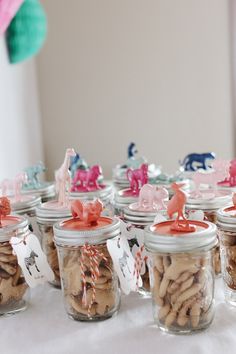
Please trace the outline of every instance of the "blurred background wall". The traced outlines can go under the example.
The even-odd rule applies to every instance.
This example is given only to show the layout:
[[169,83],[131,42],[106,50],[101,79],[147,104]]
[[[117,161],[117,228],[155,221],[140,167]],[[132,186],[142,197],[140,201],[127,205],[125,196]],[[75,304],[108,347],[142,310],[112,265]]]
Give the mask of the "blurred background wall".
[[3,35],[0,38],[0,126],[0,159],[1,163],[0,174],[0,180],[7,178],[12,178],[25,167],[38,161],[44,159],[42,146],[41,123],[37,85],[35,62],[31,60],[22,64],[13,65],[9,64],[8,56]]

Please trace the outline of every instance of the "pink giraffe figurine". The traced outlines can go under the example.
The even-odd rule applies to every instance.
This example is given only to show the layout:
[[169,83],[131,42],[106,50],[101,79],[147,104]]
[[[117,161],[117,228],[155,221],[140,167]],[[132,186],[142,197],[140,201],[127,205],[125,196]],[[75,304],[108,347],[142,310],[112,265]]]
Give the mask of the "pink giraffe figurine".
[[70,164],[70,159],[71,157],[76,155],[75,151],[71,148],[67,148],[64,160],[61,166],[55,173],[56,189],[57,194],[58,192],[58,200],[59,204],[66,207],[68,204],[68,197],[66,196],[67,188],[67,183],[70,187],[71,179],[69,168]]
[[0,187],[2,191],[2,195],[5,196],[11,193],[9,192],[13,190],[15,202],[19,202],[21,199],[21,191],[23,184],[27,183],[28,179],[27,174],[24,172],[17,174],[13,180],[7,179],[3,180],[0,185]]
[[229,163],[228,161],[220,160],[215,160],[212,164],[212,171],[209,172],[203,171],[198,170],[193,174],[192,179],[195,185],[195,193],[196,195],[200,195],[200,185],[205,184],[209,186],[214,190],[212,191],[216,191],[218,182],[223,180],[228,176],[229,172]]
[[175,193],[174,195],[168,203],[167,208],[167,213],[170,219],[171,218],[172,218],[175,213],[177,213],[177,217],[174,224],[171,226],[171,230],[176,231],[191,232],[195,231],[195,227],[190,225],[189,221],[185,218],[184,213],[184,207],[186,203],[187,198],[185,192],[180,189],[185,185],[183,184],[172,183],[171,187]]
[[88,191],[97,190],[102,188],[102,186],[98,184],[97,180],[102,174],[102,170],[100,166],[98,165],[93,165],[89,170],[85,170],[79,169],[76,171],[72,182],[72,186],[71,191]]
[[139,195],[140,188],[144,185],[148,183],[148,164],[142,164],[139,169],[136,169],[134,170],[130,168],[129,167],[126,173],[127,174],[127,178],[130,184],[130,189],[133,195]]
[[154,211],[161,210],[165,210],[166,208],[165,201],[169,199],[169,194],[167,190],[167,189],[160,187],[162,188],[156,188],[158,187],[149,184],[145,184],[140,190],[138,203],[134,203],[137,204],[137,210]]
[[100,216],[103,209],[103,204],[97,198],[95,201],[87,202],[83,202],[79,200],[76,200],[72,201],[71,206],[72,215],[75,219],[77,217],[81,220],[87,225],[96,225],[97,221]]

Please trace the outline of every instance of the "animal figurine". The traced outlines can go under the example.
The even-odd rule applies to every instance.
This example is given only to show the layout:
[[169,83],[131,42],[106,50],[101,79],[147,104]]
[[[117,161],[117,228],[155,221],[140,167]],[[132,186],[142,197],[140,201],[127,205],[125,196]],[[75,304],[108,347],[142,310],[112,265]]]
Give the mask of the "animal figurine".
[[77,200],[72,201],[71,205],[71,209],[72,215],[75,219],[77,217],[81,220],[87,225],[96,225],[97,221],[100,216],[103,209],[103,205],[97,198],[95,201],[87,202],[82,203],[84,202]]
[[184,207],[186,203],[187,198],[185,192],[180,188],[184,186],[184,184],[180,184],[174,183],[171,186],[175,194],[174,195],[168,203],[167,208],[167,213],[169,217],[169,218],[173,218],[173,214],[177,213],[177,217],[174,224],[171,226],[171,230],[175,231],[192,232],[196,229],[195,228],[192,224],[191,226],[190,223],[184,215]]
[[132,142],[131,142],[128,147],[128,158],[125,164],[120,167],[123,169],[131,168],[136,169],[138,169],[142,164],[147,162],[145,158],[143,157],[137,157],[138,149],[137,151],[136,144]]
[[157,188],[156,186],[148,184],[144,184],[140,190],[138,204],[138,209],[143,210],[151,210],[149,211],[156,210],[161,210],[166,209],[166,207],[164,203],[164,201],[169,199],[169,194],[166,188]]
[[21,192],[22,186],[28,182],[28,177],[26,173],[24,172],[17,174],[14,179],[5,179],[0,183],[0,187],[2,192],[2,195],[5,196],[12,193],[12,190],[14,193],[14,197],[16,202],[20,201],[21,197]]
[[2,227],[2,217],[5,217],[11,213],[11,207],[9,199],[6,197],[1,197],[0,200],[0,227]]
[[98,165],[94,165],[88,170],[77,170],[72,181],[72,186],[71,191],[84,191],[97,190],[101,189],[101,186],[97,183],[98,178],[102,175],[102,170],[100,166]]
[[24,171],[27,175],[27,183],[24,184],[24,189],[37,189],[41,187],[42,185],[42,184],[39,179],[39,174],[40,174],[46,171],[46,169],[43,163],[41,162],[31,166],[24,169]]
[[140,189],[143,185],[148,183],[148,165],[146,164],[142,164],[140,168],[134,170],[130,168],[128,169],[126,174],[127,176],[127,178],[130,184],[130,188],[132,192],[134,195],[138,195],[140,190]]
[[195,194],[198,195],[200,194],[200,185],[202,184],[206,184],[210,186],[213,190],[216,190],[218,182],[223,180],[228,176],[229,170],[229,163],[228,161],[220,160],[215,160],[212,164],[212,170],[209,172],[199,170],[194,173],[192,177],[192,179],[195,185]]
[[59,169],[55,172],[56,190],[58,194],[58,203],[63,206],[67,206],[68,202],[68,197],[66,196],[67,188],[67,183],[70,187],[71,180],[70,171],[69,172],[70,158],[73,156],[75,156],[75,152],[73,148],[68,148],[66,151],[64,160],[62,164]]
[[32,276],[32,271],[31,273],[30,267],[35,266],[36,269],[39,273],[40,271],[36,263],[35,258],[39,256],[33,251],[31,251],[30,256],[25,258],[24,257],[24,262],[27,269],[30,275]]
[[76,155],[71,157],[71,161],[69,169],[71,172],[71,177],[73,180],[76,171],[79,169],[82,170],[86,170],[88,169],[88,165],[84,159],[83,160],[77,152]]
[[229,176],[222,181],[217,183],[220,185],[230,187],[235,187],[236,185],[236,159],[230,161],[229,172]]
[[[182,162],[180,161],[179,160],[180,165],[184,170],[185,171],[195,171],[201,168],[205,170],[209,169],[209,166],[206,165],[207,160],[214,160],[215,158],[215,153],[211,152],[206,152],[208,153],[201,153],[203,154],[196,153],[192,153],[187,155]],[[193,165],[196,164],[197,162],[197,165]]]
[[128,147],[128,159],[132,158],[136,157],[135,156],[138,152],[138,150],[136,148],[136,144],[132,142],[131,142]]

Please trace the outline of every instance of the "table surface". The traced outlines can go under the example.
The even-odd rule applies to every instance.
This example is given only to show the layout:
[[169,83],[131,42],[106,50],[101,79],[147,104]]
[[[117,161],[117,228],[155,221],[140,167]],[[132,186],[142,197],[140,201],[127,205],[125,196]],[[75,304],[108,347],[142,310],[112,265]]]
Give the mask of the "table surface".
[[7,354],[50,354],[93,353],[100,354],[133,353],[137,354],[141,353],[180,354],[188,353],[195,354],[200,354],[236,353],[236,308],[231,307],[224,302],[222,286],[222,279],[217,279],[216,284],[216,313],[214,321],[208,330],[192,335],[172,335],[161,332],[153,323],[151,300],[142,298],[134,293],[122,298],[122,305],[118,315],[105,321],[93,323],[77,322],[68,318],[64,310],[61,291],[53,288],[48,285],[42,286],[32,290],[31,302],[27,310],[12,316],[0,318],[0,354]]

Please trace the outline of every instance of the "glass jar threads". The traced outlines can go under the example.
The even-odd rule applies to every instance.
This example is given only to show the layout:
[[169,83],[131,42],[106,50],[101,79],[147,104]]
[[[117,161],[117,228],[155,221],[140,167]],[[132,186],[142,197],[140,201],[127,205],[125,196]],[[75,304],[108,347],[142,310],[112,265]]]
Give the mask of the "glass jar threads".
[[145,247],[149,253],[150,261],[150,279],[152,294],[154,319],[160,329],[173,333],[190,333],[207,328],[213,320],[214,312],[213,304],[214,296],[214,275],[212,263],[212,252],[216,243],[216,226],[212,223],[196,221],[189,221],[191,226],[195,228],[194,232],[174,231],[171,229],[176,221],[170,220],[146,228],[145,237]]
[[49,182],[45,182],[36,188],[25,186],[23,187],[22,192],[24,194],[34,194],[41,197],[41,199],[43,203],[48,201],[54,199],[56,194],[55,191],[55,187],[54,183]]
[[220,245],[221,253],[222,275],[224,284],[224,288],[225,298],[227,302],[236,307],[236,210],[235,206],[229,206],[219,210],[217,213],[217,223],[219,231]]
[[[232,197],[232,193],[228,191],[224,190],[218,190],[216,195],[210,190],[201,191],[201,196],[196,196],[193,194],[191,194],[187,201],[185,208],[186,213],[189,214],[192,212],[200,210],[204,212],[204,220],[211,222],[215,224],[217,223],[217,211],[221,208],[227,205],[231,202]],[[213,261],[215,273],[216,276],[220,275],[221,271],[220,250],[219,239],[214,252],[214,257]]]
[[126,191],[128,190],[126,189],[122,190],[121,190],[115,193],[114,202],[114,215],[118,216],[121,218],[125,217],[124,216],[124,209],[130,205],[130,204],[135,202],[138,200],[138,196],[127,196]]
[[119,220],[100,216],[95,223],[89,224],[83,220],[76,218],[67,220],[54,225],[55,242],[58,250],[60,270],[65,307],[68,314],[73,320],[88,321],[94,321],[107,319],[117,313],[120,303],[120,292],[118,278],[113,266],[112,260],[107,248],[106,241],[111,238],[116,237],[120,232],[120,224]]
[[40,205],[36,210],[37,221],[38,225],[41,235],[41,241],[43,250],[46,255],[49,264],[54,273],[55,279],[50,283],[56,287],[61,287],[60,273],[59,268],[59,264],[58,260],[57,251],[54,241],[53,225],[57,222],[72,217],[71,212],[69,209],[62,206],[56,201],[50,201]]
[[15,216],[9,215],[2,218],[2,226],[0,229],[0,316],[3,315],[13,314],[26,309],[29,296],[29,289],[26,283],[19,265],[18,264],[16,255],[14,255],[10,240],[12,236],[19,238],[19,242],[24,240],[29,232],[28,227],[28,221],[24,218],[20,216]]

